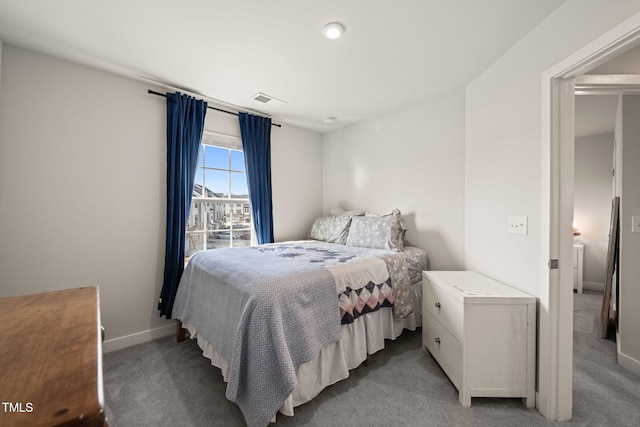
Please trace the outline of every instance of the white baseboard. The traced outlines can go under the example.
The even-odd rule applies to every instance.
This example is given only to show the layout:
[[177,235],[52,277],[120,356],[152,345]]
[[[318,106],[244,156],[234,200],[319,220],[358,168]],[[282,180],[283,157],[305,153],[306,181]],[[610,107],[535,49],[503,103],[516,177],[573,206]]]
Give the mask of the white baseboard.
[[104,341],[102,344],[103,353],[107,353],[111,352],[135,345],[140,344],[171,335],[176,333],[176,323],[171,323],[171,324],[164,326],[116,338]]
[[633,373],[636,375],[640,376],[640,361],[634,359],[622,353],[618,352],[618,364],[622,367],[628,371]]
[[597,291],[604,292],[604,287],[606,286],[602,283],[592,282],[583,281],[583,288],[585,289]]

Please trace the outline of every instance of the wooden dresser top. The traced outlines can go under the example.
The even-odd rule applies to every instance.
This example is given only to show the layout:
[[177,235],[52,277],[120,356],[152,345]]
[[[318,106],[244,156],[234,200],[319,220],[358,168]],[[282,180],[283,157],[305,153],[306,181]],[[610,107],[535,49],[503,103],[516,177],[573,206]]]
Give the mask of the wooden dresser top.
[[104,422],[101,347],[101,335],[98,288],[85,287],[44,293],[0,299],[0,402],[0,426],[43,426],[100,425]]

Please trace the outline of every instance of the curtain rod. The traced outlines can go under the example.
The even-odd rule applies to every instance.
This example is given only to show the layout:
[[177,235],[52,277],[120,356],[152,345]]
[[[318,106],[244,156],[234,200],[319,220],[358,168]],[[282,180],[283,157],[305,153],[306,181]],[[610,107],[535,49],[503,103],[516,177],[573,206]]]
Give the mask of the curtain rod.
[[[240,116],[238,115],[240,114],[229,111],[222,109],[221,109],[207,105],[207,108],[225,113],[237,116]],[[166,98],[166,94],[154,91],[149,89],[147,93],[161,96]],[[281,127],[281,124],[273,123],[270,124],[273,126]]]

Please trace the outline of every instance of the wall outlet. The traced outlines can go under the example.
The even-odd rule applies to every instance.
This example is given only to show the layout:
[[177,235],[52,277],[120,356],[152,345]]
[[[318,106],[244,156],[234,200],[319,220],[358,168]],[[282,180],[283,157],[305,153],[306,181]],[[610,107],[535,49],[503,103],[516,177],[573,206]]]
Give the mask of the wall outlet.
[[640,233],[640,216],[632,216],[632,233]]
[[508,216],[508,233],[513,234],[528,235],[528,216]]

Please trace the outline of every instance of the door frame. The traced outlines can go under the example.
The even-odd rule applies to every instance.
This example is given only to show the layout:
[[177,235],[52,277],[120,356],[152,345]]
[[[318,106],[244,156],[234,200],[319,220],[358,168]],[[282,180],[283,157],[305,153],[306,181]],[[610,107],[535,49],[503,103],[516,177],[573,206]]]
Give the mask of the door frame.
[[640,13],[637,13],[543,73],[541,81],[542,108],[541,145],[542,152],[541,247],[542,260],[558,259],[558,269],[552,269],[544,262],[541,269],[542,290],[540,312],[538,390],[537,409],[546,417],[553,420],[570,420],[572,412],[573,339],[573,302],[571,250],[572,244],[571,226],[573,217],[574,127],[575,78],[640,44]]

